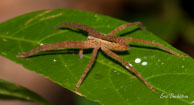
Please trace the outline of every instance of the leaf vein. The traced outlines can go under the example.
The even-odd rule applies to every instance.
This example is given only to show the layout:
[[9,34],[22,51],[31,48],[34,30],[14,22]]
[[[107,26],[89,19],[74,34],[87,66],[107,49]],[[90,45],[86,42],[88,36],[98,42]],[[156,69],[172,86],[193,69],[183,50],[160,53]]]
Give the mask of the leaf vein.
[[111,78],[110,79],[111,75],[111,71],[109,69],[108,76],[108,77],[113,88],[118,95],[126,104],[127,105],[127,101],[126,103],[124,96],[122,96],[119,90],[118,91],[114,84]]

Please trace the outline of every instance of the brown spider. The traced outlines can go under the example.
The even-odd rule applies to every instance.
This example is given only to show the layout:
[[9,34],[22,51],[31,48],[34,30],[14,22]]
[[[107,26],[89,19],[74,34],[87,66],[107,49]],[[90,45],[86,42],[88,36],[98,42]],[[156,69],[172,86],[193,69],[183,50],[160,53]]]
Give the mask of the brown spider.
[[153,45],[159,47],[168,52],[177,56],[186,56],[177,53],[167,48],[159,43],[151,41],[142,40],[134,38],[126,37],[122,37],[114,36],[116,33],[122,30],[127,27],[137,25],[142,29],[143,29],[141,22],[133,22],[135,23],[124,24],[113,30],[113,31],[106,35],[106,34],[101,33],[94,29],[85,25],[83,25],[76,23],[63,23],[63,25],[56,28],[58,28],[71,27],[79,29],[81,29],[88,32],[89,36],[87,41],[67,41],[49,44],[42,45],[25,53],[22,53],[17,56],[20,57],[28,57],[43,51],[53,50],[57,49],[66,48],[80,48],[79,55],[81,59],[83,55],[83,49],[88,49],[93,48],[92,57],[89,63],[86,67],[84,72],[78,82],[74,90],[74,92],[80,95],[82,95],[76,91],[78,90],[78,89],[86,76],[94,62],[97,55],[98,50],[100,49],[108,55],[121,62],[123,66],[124,66],[133,73],[150,89],[155,92],[157,92],[157,90],[152,87],[142,76],[142,75],[138,73],[136,69],[130,65],[123,59],[113,52],[110,50],[117,51],[126,51],[130,49],[130,46],[126,43],[131,42],[137,42],[139,43]]

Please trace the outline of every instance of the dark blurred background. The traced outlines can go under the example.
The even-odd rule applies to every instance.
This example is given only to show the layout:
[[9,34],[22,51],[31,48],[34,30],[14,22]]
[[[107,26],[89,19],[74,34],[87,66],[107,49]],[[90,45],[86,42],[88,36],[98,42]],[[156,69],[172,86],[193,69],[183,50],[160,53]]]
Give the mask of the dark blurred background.
[[[2,22],[9,19],[22,14],[44,9],[70,8],[75,9],[79,9],[107,15],[124,20],[129,22],[140,21],[146,26],[148,30],[152,32],[159,37],[164,40],[171,44],[178,49],[179,49],[193,57],[194,57],[194,15],[192,1],[186,0],[0,0],[0,22]],[[3,78],[9,80],[26,87],[36,92],[45,98],[50,102],[55,105],[99,105],[88,101],[83,98],[78,97],[72,93],[51,82],[51,81],[41,76],[29,71],[24,69],[23,67],[12,62],[0,56],[0,78]],[[14,101],[9,101],[1,100],[0,105],[38,105],[40,104],[26,102]]]

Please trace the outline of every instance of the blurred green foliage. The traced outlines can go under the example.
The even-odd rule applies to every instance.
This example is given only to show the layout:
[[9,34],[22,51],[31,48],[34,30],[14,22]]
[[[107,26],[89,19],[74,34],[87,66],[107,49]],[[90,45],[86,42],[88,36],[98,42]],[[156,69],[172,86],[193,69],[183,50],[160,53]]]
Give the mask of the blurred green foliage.
[[[194,45],[194,23],[193,19],[189,16],[188,12],[184,10],[181,0],[143,0],[145,1],[139,0],[128,0],[128,8],[126,9],[127,11],[123,12],[126,14],[122,14],[120,18],[131,22],[132,21],[142,21],[142,22],[147,28],[147,29],[151,31],[158,36],[163,39],[171,43],[172,43],[178,39],[176,38],[185,38],[182,40],[186,40],[189,44],[190,43]],[[186,2],[188,1],[183,1]]]

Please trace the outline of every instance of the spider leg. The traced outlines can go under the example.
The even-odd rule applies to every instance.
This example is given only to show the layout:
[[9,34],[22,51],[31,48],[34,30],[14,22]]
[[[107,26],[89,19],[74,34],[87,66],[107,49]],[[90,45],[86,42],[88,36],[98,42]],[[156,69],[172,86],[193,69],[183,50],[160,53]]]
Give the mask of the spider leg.
[[80,59],[84,58],[83,57],[83,49],[80,49],[79,52]]
[[134,26],[136,25],[140,27],[140,29],[143,29],[141,30],[145,29],[145,28],[140,21],[136,21],[138,22],[128,23],[130,24],[124,24],[115,29],[111,32],[107,35],[109,35],[113,36],[114,35],[118,32],[122,30],[127,27]]
[[89,48],[93,48],[94,44],[89,41],[66,41],[62,42],[50,44],[47,44],[39,46],[27,52],[21,53],[18,55],[16,56],[19,57],[28,57],[36,54],[40,52],[46,51],[59,49],[66,48],[79,48],[84,49]]
[[94,48],[92,53],[92,57],[90,61],[86,67],[84,71],[84,72],[76,85],[75,89],[74,90],[75,93],[79,93],[77,91],[81,84],[85,78],[86,76],[93,64],[97,55],[98,49],[100,48]]
[[185,57],[187,55],[176,53],[178,52],[175,52],[168,48],[159,43],[151,41],[142,40],[135,38],[124,38],[124,40],[131,42],[136,42],[140,43],[145,44],[153,45],[158,47],[174,55],[179,56]]
[[139,74],[135,68],[129,65],[129,63],[128,63],[123,59],[119,56],[113,52],[106,48],[102,47],[102,51],[104,51],[104,52],[112,57],[117,60],[121,62],[123,66],[124,65],[128,70],[132,70],[130,71],[135,74],[148,88],[155,92],[157,92],[157,90],[150,85],[142,76],[143,75]]
[[64,23],[60,26],[56,27],[57,29],[67,27],[71,27],[83,30],[89,33],[92,33],[89,35],[94,36],[92,35],[97,36],[101,34],[101,33],[97,31],[97,30],[86,25],[78,24],[79,23],[67,22],[62,22]]

